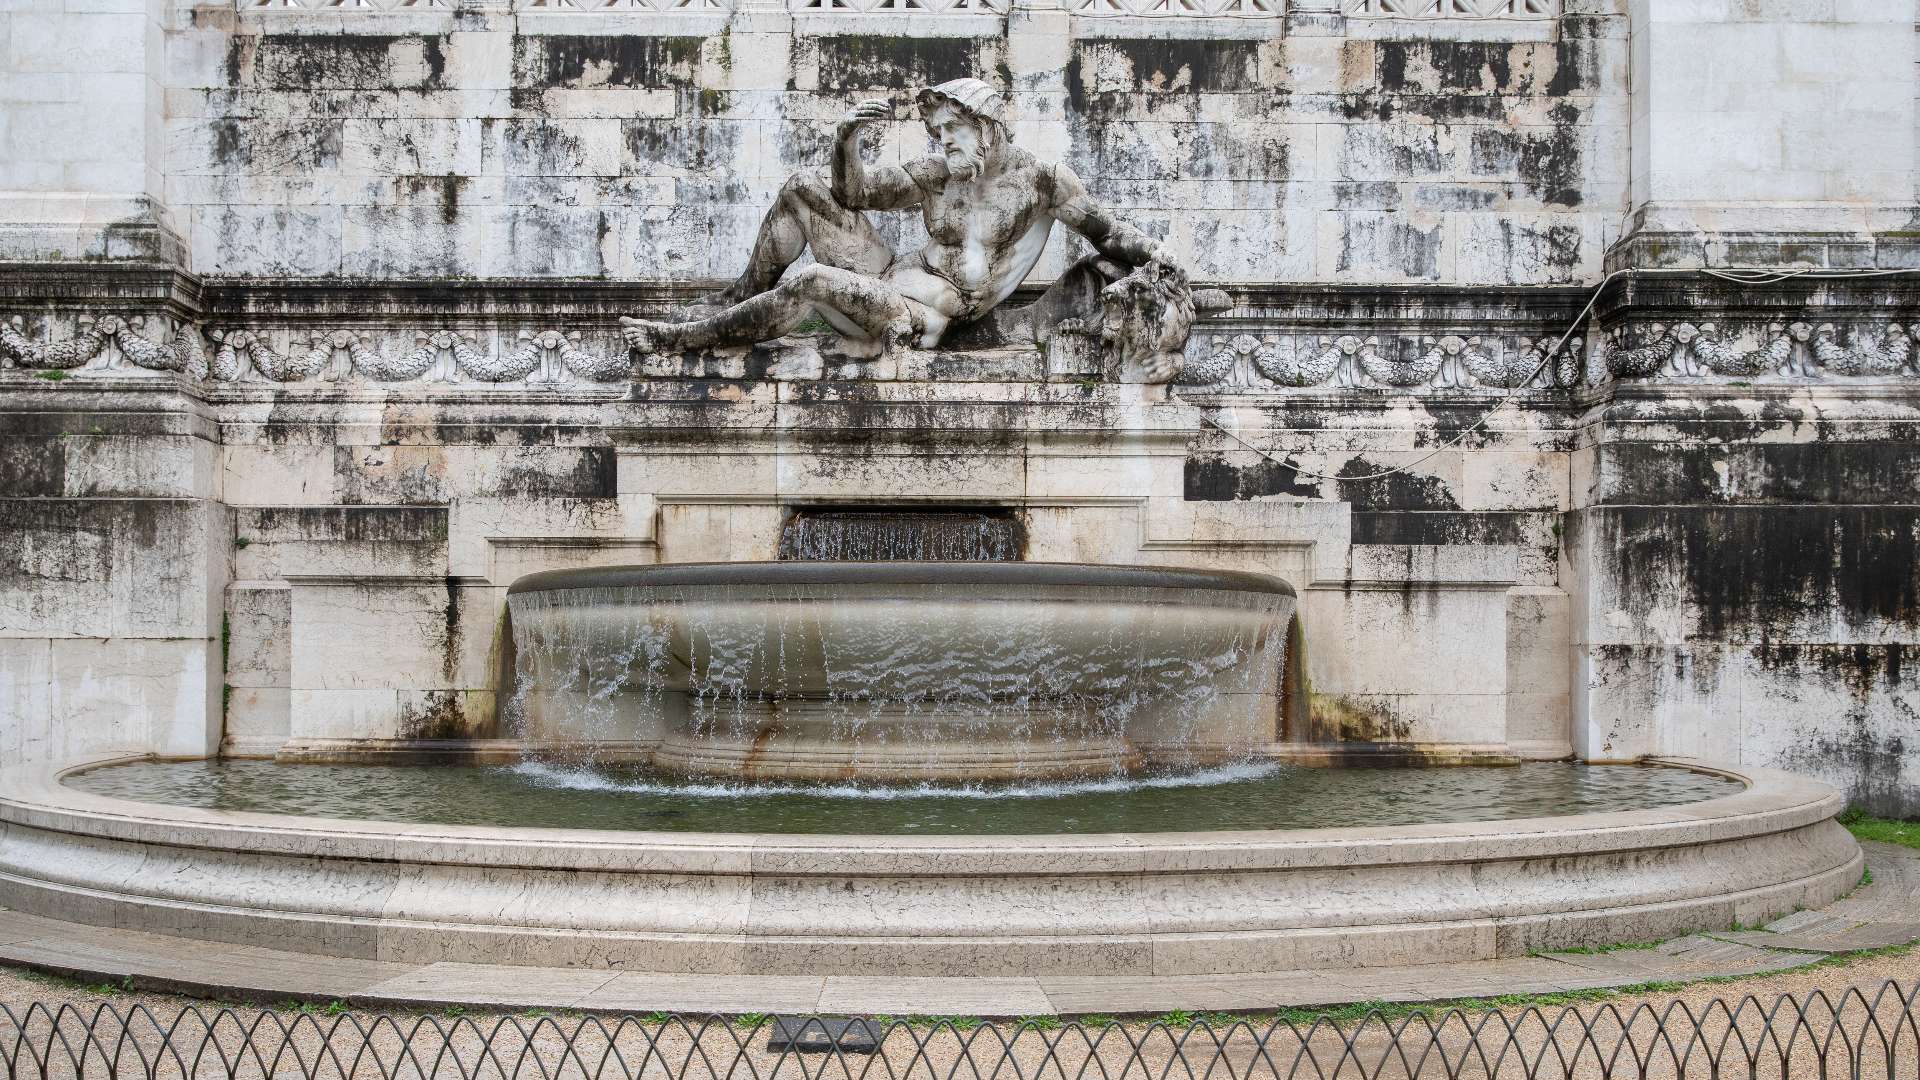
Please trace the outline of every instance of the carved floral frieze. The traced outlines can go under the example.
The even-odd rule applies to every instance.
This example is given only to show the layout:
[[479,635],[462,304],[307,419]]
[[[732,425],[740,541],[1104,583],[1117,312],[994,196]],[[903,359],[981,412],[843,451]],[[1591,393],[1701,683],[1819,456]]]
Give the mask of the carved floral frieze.
[[[183,323],[179,329],[169,329],[169,320],[157,315],[132,317],[81,315],[76,322],[76,334],[64,340],[38,339],[28,335],[23,317],[16,316],[0,322],[0,365],[64,371],[91,367],[110,370],[132,367],[157,371],[179,371],[194,377],[206,377],[209,366],[199,334]],[[158,333],[164,341],[147,335]]]
[[1358,390],[1568,387],[1580,381],[1583,340],[1574,337],[1548,362],[1559,336],[1503,339],[1455,334],[1332,334],[1243,333],[1215,335],[1188,356],[1181,384],[1247,390],[1277,387],[1327,387]]
[[[1472,333],[1469,329],[1288,331],[1256,329],[1194,333],[1177,380],[1183,386],[1233,392],[1315,387],[1370,392],[1571,387],[1606,380],[1920,380],[1920,323],[1885,320],[1735,319],[1682,322],[1630,322],[1598,334],[1590,353],[1580,335],[1555,352],[1559,334]],[[163,315],[94,314],[58,321],[66,332],[16,316],[0,319],[0,366],[77,375],[167,373],[224,383],[323,383],[521,385],[616,382],[632,378],[746,378],[743,363],[648,363],[630,353],[611,331],[425,329],[383,332],[354,329],[260,329],[215,324],[205,330]],[[884,371],[782,362],[767,368],[769,379],[888,378]]]
[[1635,324],[1610,330],[1601,341],[1598,351],[1608,375],[1625,379],[1744,378],[1774,376],[1796,379],[1839,378],[1919,378],[1914,327],[1890,320],[1849,323],[1774,320],[1770,321]]
[[298,382],[317,378],[335,382],[356,378],[377,382],[401,382],[562,383],[577,379],[596,382],[626,379],[631,365],[623,349],[603,355],[583,347],[581,332],[520,330],[516,340],[497,349],[483,346],[473,332],[446,329],[416,332],[412,347],[388,353],[376,347],[374,335],[343,330],[311,333],[284,352],[274,350],[264,334],[242,329],[215,329],[209,334],[219,345],[212,364],[212,378],[223,381],[241,381],[253,376],[272,382]]
[[585,346],[583,333],[524,329],[495,348],[472,331],[445,329],[416,331],[409,346],[391,350],[381,348],[382,335],[346,329],[280,332],[216,326],[205,330],[152,316],[134,317],[81,315],[70,338],[32,337],[20,315],[0,322],[0,366],[72,372],[169,371],[218,382],[295,383],[317,381],[556,384],[576,381],[602,382],[628,379],[633,366],[625,349],[617,346],[603,352]]

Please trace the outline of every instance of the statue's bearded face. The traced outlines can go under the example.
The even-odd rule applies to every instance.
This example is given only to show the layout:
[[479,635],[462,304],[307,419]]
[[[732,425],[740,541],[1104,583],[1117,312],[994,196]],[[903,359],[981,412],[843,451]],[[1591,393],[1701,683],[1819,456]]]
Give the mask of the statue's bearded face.
[[990,140],[984,124],[951,105],[941,103],[925,116],[925,123],[930,136],[939,144],[952,177],[963,182],[973,180],[984,171],[990,147]]

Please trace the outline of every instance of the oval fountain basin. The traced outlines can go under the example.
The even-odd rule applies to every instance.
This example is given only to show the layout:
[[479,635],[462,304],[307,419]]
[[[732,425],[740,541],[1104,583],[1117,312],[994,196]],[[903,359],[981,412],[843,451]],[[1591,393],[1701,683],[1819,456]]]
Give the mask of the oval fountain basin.
[[522,731],[532,747],[611,758],[639,758],[686,773],[757,778],[904,780],[970,780],[1097,775],[1153,764],[1202,765],[1256,752],[1275,740],[1286,627],[1296,599],[1285,581],[1254,574],[1140,567],[1034,563],[845,562],[682,564],[547,572],[522,579],[509,589]]

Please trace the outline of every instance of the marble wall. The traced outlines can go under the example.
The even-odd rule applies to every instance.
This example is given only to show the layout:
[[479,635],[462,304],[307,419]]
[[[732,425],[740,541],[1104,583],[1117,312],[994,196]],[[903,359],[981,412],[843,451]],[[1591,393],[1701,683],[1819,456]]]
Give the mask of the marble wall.
[[[1173,245],[1203,279],[1561,283],[1593,275],[1618,226],[1629,184],[1628,19],[1623,0],[1522,4],[1522,18],[1398,18],[1365,4],[1249,3],[1242,9],[1154,17],[1104,1],[1071,11],[975,1],[936,11],[850,4],[614,6],[580,3],[357,4],[86,0],[102,10],[3,13],[18,60],[0,88],[16,153],[0,157],[0,188],[59,198],[106,183],[120,212],[186,244],[183,264],[197,275],[434,281],[449,278],[593,277],[678,281],[730,278],[780,182],[795,169],[824,165],[834,122],[855,101],[882,96],[896,105],[876,153],[894,160],[925,154],[927,142],[910,101],[915,87],[961,75],[982,75],[1009,89],[1017,141],[1085,175],[1095,194]],[[112,155],[111,178],[53,137],[63,128],[98,128],[95,115],[112,119],[89,154]],[[917,218],[885,215],[901,243],[918,233]],[[1071,249],[1063,237],[1036,275],[1056,273]],[[50,247],[38,232],[12,246],[30,257]],[[61,27],[82,27],[85,50],[60,42]],[[69,237],[69,251],[106,251],[105,242]]]

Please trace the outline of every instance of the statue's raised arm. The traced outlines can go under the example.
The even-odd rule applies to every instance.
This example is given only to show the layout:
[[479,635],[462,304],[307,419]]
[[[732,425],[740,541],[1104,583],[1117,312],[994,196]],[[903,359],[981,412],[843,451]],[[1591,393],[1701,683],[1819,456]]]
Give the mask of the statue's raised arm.
[[861,144],[863,133],[871,123],[888,119],[893,111],[888,102],[870,99],[857,105],[839,124],[832,154],[831,173],[831,192],[836,203],[849,210],[898,209],[920,202],[925,193],[905,168],[898,166],[870,166],[862,159]]
[[1053,213],[1056,220],[1083,237],[1103,256],[1129,268],[1136,268],[1155,261],[1172,265],[1159,242],[1116,218],[1092,199],[1078,175],[1064,163],[1053,165]]

